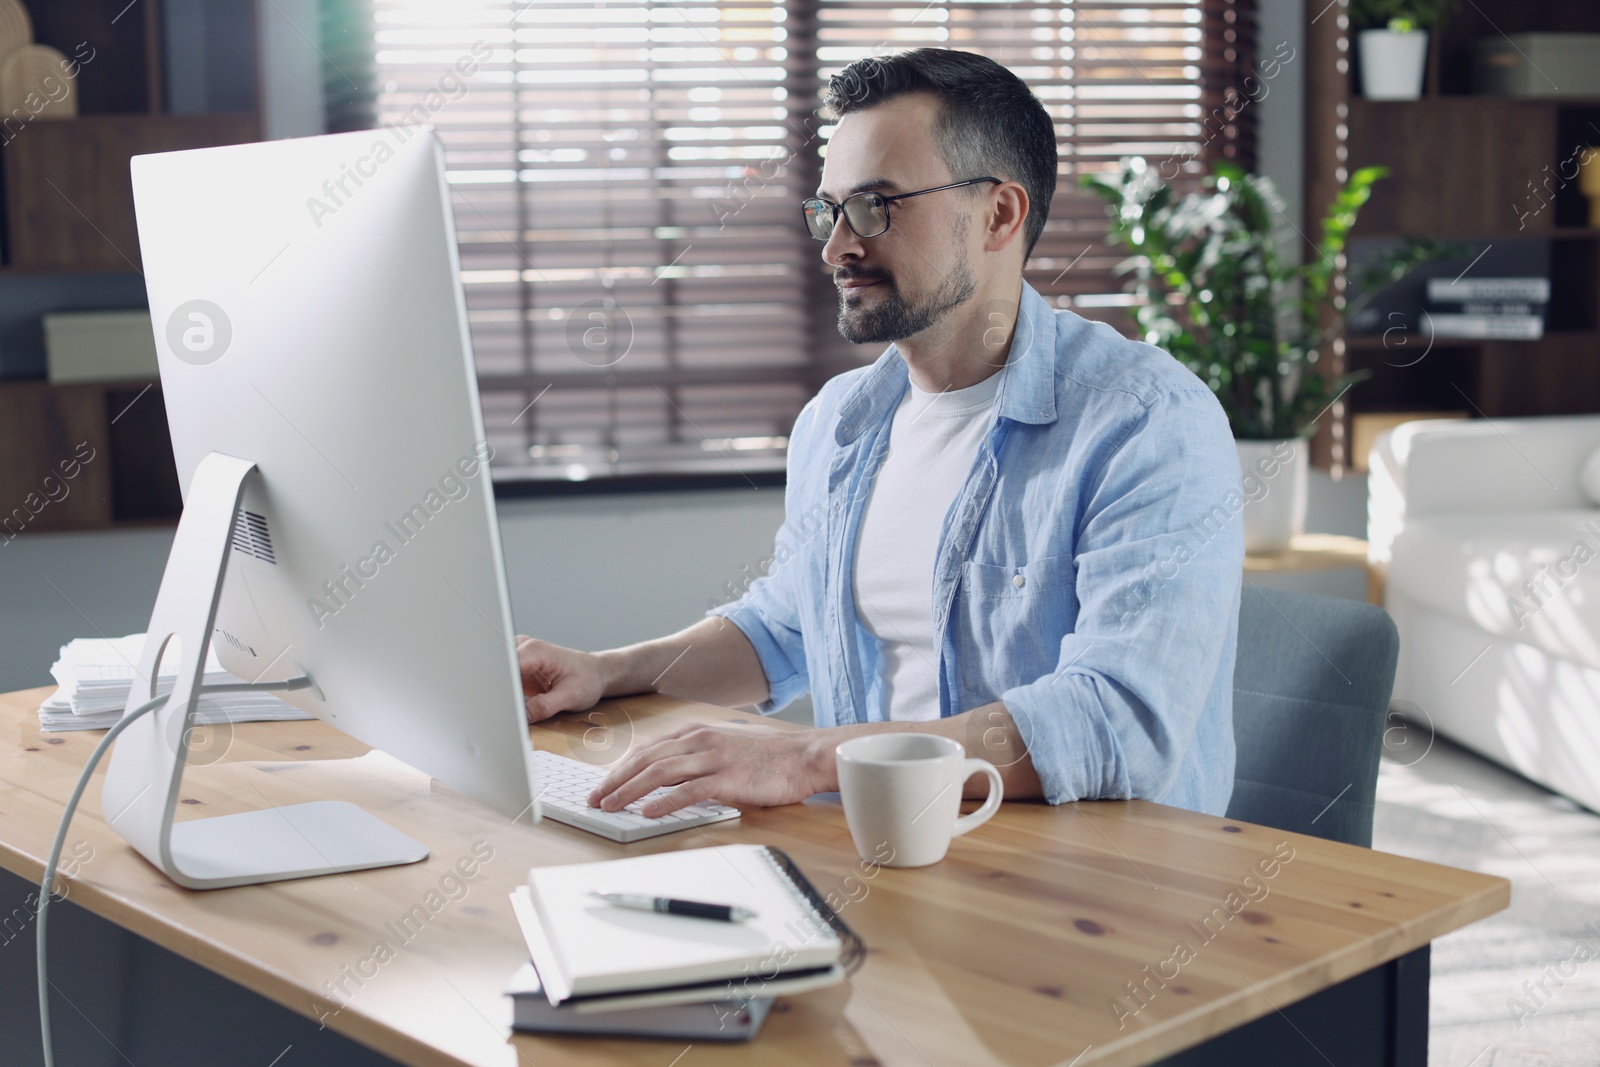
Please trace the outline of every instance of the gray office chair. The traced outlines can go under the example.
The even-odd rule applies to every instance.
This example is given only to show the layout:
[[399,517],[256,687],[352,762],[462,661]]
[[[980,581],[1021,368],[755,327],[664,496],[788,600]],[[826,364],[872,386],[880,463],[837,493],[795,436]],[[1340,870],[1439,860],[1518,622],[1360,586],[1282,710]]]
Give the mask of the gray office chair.
[[1385,610],[1352,600],[1264,589],[1246,582],[1242,594],[1234,685],[1234,728],[1237,751],[1235,785],[1227,817],[1367,847],[1371,845],[1376,783],[1399,647],[1397,629]]
[[[1351,600],[1261,589],[1247,582],[1242,593],[1234,684],[1234,726],[1237,749],[1235,786],[1227,817],[1370,848],[1377,776],[1399,647],[1397,628],[1384,610]],[[1275,1062],[1269,1052],[1300,1038],[1339,1064],[1391,1062],[1376,1054],[1389,1046],[1376,1037],[1385,1027],[1353,1026],[1351,1020],[1369,1018],[1373,1005],[1398,978],[1404,959],[1355,977],[1160,1062],[1159,1067],[1234,1067]],[[1418,973],[1425,1004],[1426,963],[1404,979],[1415,992]]]

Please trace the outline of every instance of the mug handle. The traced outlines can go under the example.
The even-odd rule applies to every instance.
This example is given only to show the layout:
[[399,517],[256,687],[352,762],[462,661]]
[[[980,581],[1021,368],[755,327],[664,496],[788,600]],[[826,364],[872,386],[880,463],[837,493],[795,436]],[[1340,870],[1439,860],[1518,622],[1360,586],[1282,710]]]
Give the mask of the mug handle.
[[983,805],[973,812],[958,818],[952,830],[952,836],[960,836],[980,826],[991,818],[998,809],[1003,799],[1003,787],[1000,773],[992,763],[981,759],[969,758],[963,761],[963,784],[974,774],[982,773],[988,777],[990,785],[989,793]]

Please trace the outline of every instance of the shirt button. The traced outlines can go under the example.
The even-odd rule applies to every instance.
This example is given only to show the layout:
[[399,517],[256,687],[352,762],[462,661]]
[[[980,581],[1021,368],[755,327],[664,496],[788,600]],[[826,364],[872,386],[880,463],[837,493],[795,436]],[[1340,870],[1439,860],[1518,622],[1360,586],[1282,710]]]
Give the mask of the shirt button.
[[1019,573],[1014,576],[1012,580],[1012,583],[1014,587],[1019,589],[1024,587],[1026,580],[1024,576]]

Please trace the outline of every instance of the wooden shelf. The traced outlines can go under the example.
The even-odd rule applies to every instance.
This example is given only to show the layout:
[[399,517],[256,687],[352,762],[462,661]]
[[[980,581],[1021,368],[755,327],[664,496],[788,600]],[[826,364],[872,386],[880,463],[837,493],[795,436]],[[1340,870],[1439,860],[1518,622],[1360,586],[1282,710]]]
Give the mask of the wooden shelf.
[[0,515],[0,538],[49,531],[121,528],[171,523],[181,510],[181,496],[159,384],[146,380],[59,384],[42,381],[0,381],[0,498],[12,509]]
[[[162,5],[152,2],[134,8],[124,0],[22,0],[31,15],[36,40],[74,56],[82,43],[95,52],[80,68],[78,118],[29,121],[9,138],[4,154],[5,241],[0,285],[37,277],[57,296],[90,275],[130,276],[141,271],[128,161],[133,155],[253,141],[260,139],[257,16],[252,0],[206,3],[199,30],[203,54],[188,50],[183,59],[204,69],[205,92],[184,102],[186,112],[212,108],[213,113],[169,114],[163,46]],[[53,531],[147,529],[171,526],[182,507],[160,385],[146,380],[66,384],[0,379],[0,507],[0,538]],[[188,18],[201,19],[201,5],[193,5]]]
[[140,262],[128,164],[133,155],[260,140],[258,12],[252,0],[207,3],[182,13],[203,54],[187,49],[182,60],[199,70],[209,93],[214,83],[232,87],[214,99],[203,92],[180,110],[209,112],[174,114],[168,110],[163,20],[179,14],[151,1],[132,11],[126,0],[22,0],[30,15],[36,40],[74,57],[90,50],[77,75],[78,117],[69,119],[37,119],[9,136],[4,161],[6,244],[0,269],[5,275],[28,275],[138,272]]
[[[1490,345],[1529,346],[1550,342],[1589,341],[1595,345],[1598,358],[1600,355],[1600,330],[1547,330],[1542,337],[1537,339],[1503,339],[1440,337],[1436,338],[1436,347],[1449,349],[1468,348],[1479,348]],[[1345,337],[1346,350],[1376,351],[1394,347],[1385,343],[1381,335],[1360,335]]]
[[[1470,97],[1473,88],[1472,69],[1476,41],[1530,32],[1600,33],[1600,7],[1591,0],[1474,0],[1460,5],[1435,36],[1437,40],[1433,42],[1430,87],[1435,94]],[[1540,103],[1564,103],[1568,102],[1541,98]]]
[[1537,105],[1547,107],[1600,107],[1600,97],[1516,97],[1482,94],[1456,93],[1426,95],[1416,100],[1378,100],[1352,94],[1349,102],[1351,107],[1391,108],[1436,106],[1440,107],[1496,105],[1501,103]]
[[140,261],[129,162],[134,155],[248,142],[259,139],[259,123],[255,115],[101,115],[35,123],[7,146],[5,179],[8,228],[7,264],[17,268],[128,272],[138,270]]
[[116,270],[97,266],[67,265],[34,266],[22,264],[0,263],[0,276],[97,276],[113,274],[118,275],[129,275],[140,273],[124,264],[121,270]]
[[[1511,235],[1514,239],[1579,241],[1600,240],[1600,228],[1575,226],[1555,226],[1540,232],[1521,231]],[[1414,231],[1382,230],[1360,225],[1354,235],[1355,240],[1397,240],[1420,235]],[[1506,235],[1498,235],[1481,230],[1463,231],[1462,232],[1435,235],[1438,239],[1467,241],[1494,238],[1504,239]]]
[[[1446,101],[1435,99],[1374,107],[1368,102],[1350,101],[1348,150],[1350,169],[1379,165],[1388,167],[1391,176],[1375,185],[1371,199],[1363,209],[1354,236],[1399,235],[1440,238],[1468,235],[1485,238],[1542,236],[1555,228],[1555,210],[1517,212],[1530,195],[1528,184],[1547,160],[1553,165],[1560,161],[1556,154],[1557,115],[1545,104],[1494,99],[1485,106],[1446,106]],[[1467,105],[1466,99],[1448,104]]]
[[165,75],[162,53],[161,3],[145,3],[131,11],[126,0],[21,0],[28,10],[35,42],[56,48],[66,56],[88,55],[93,57],[80,65],[76,77],[79,114],[150,114],[162,111]]
[[1600,96],[1516,98],[1471,94],[1471,56],[1477,39],[1521,32],[1600,32],[1600,5],[1590,0],[1552,0],[1534,5],[1515,0],[1479,0],[1460,9],[1434,37],[1426,96],[1416,101],[1376,101],[1357,96],[1354,35],[1308,9],[1306,16],[1306,203],[1319,206],[1332,201],[1341,172],[1372,165],[1387,165],[1391,176],[1377,184],[1352,236],[1354,241],[1411,237],[1499,244],[1532,240],[1549,242],[1552,289],[1545,334],[1539,340],[1438,339],[1400,355],[1378,335],[1346,337],[1342,359],[1329,360],[1336,370],[1366,370],[1370,376],[1351,390],[1342,405],[1343,424],[1318,434],[1312,454],[1320,466],[1341,467],[1348,463],[1354,414],[1387,411],[1464,411],[1494,418],[1600,412],[1600,228],[1588,224],[1588,205],[1573,179],[1535,199],[1534,189],[1580,146],[1600,141]]

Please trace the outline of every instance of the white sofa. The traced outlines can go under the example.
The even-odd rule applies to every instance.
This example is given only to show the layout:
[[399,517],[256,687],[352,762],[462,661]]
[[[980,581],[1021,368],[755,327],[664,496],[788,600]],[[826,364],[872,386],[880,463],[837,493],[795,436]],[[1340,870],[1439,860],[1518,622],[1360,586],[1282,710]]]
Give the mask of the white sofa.
[[1579,472],[1600,445],[1600,416],[1479,421],[1427,421],[1404,424],[1378,437],[1370,457],[1368,536],[1372,561],[1387,566],[1386,605],[1398,626],[1401,643],[1394,698],[1414,703],[1440,733],[1594,810],[1600,810],[1600,511],[1580,491]]

